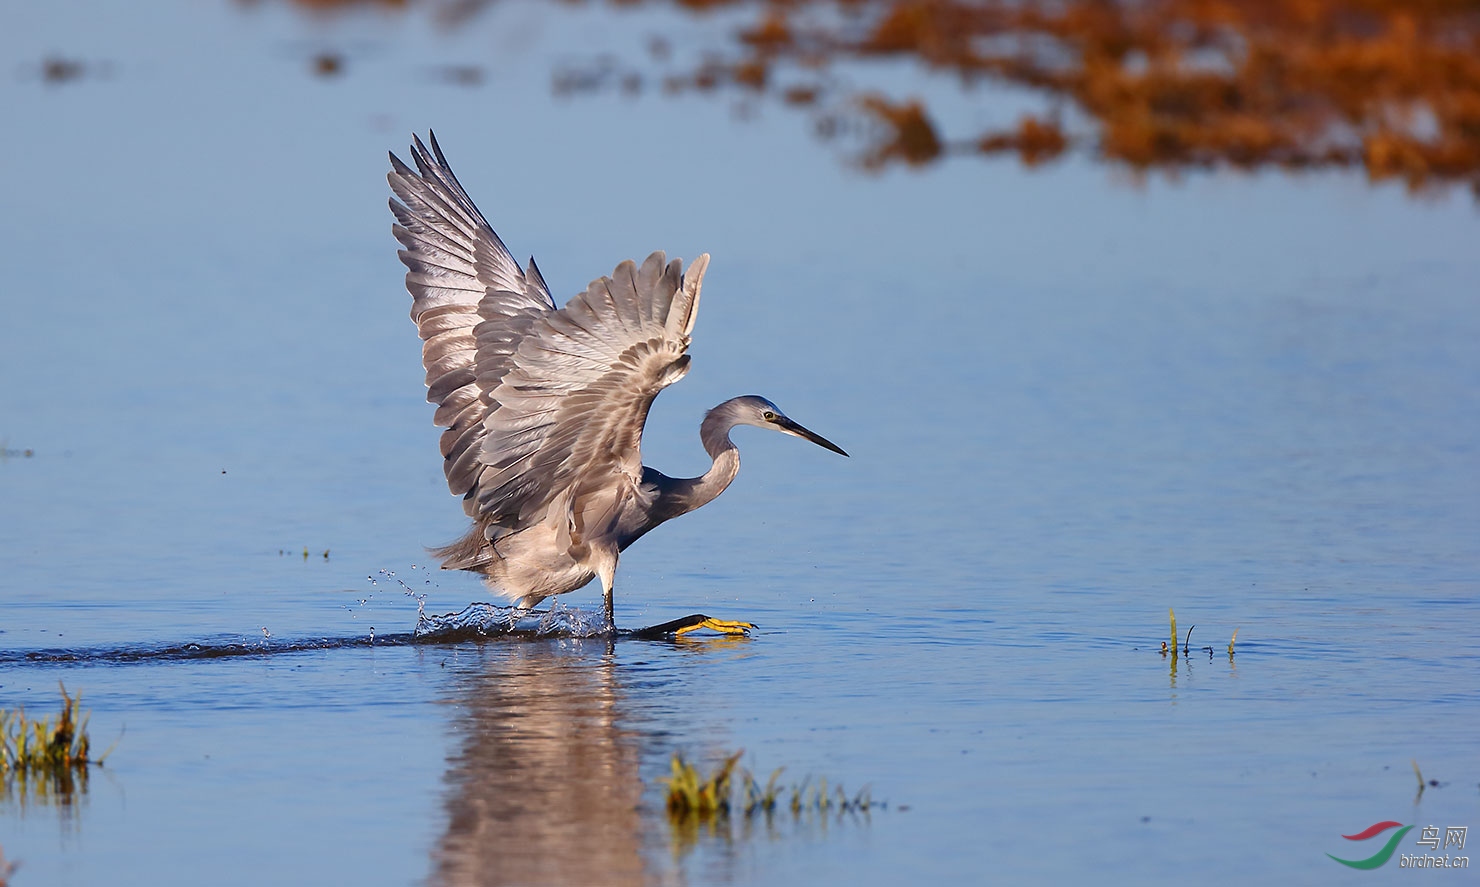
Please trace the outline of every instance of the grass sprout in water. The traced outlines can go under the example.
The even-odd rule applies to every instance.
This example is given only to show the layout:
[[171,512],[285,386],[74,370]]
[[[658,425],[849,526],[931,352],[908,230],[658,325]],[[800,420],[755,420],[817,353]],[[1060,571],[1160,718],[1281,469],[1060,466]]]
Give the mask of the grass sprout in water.
[[33,798],[42,802],[54,801],[65,807],[71,804],[75,796],[86,792],[89,765],[101,765],[108,753],[97,759],[90,757],[91,744],[87,729],[88,715],[79,713],[78,704],[81,695],[69,696],[59,681],[63,709],[55,718],[32,719],[27,716],[23,707],[13,710],[0,710],[0,798],[9,799],[14,791],[22,804]]
[[[1169,654],[1175,660],[1179,654],[1179,637],[1174,609],[1169,608],[1170,632],[1170,646],[1167,641],[1162,642],[1160,651],[1163,657]],[[1186,634],[1181,641],[1181,655],[1185,657],[1190,655],[1190,638],[1195,625],[1188,627]],[[1227,648],[1228,655],[1231,661],[1235,654],[1235,647],[1238,631],[1236,626]],[[1200,649],[1211,657],[1215,650],[1210,646],[1205,646]]]
[[808,776],[799,784],[783,785],[779,780],[785,768],[776,768],[762,785],[749,770],[738,766],[744,750],[729,755],[707,776],[676,751],[671,760],[670,775],[660,780],[666,789],[667,818],[679,852],[687,851],[696,843],[701,831],[710,836],[733,841],[738,827],[743,838],[757,822],[774,832],[778,818],[793,825],[825,824],[830,820],[866,818],[874,807],[887,808],[887,803],[873,801],[867,786],[851,797],[839,784]]

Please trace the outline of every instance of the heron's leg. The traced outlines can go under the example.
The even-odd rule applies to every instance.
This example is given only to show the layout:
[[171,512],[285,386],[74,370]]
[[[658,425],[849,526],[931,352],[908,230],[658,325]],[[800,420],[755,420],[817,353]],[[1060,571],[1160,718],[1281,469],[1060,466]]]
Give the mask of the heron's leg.
[[613,588],[617,559],[615,553],[608,559],[604,559],[596,565],[596,571],[603,587],[603,594],[604,614],[610,630],[615,631]]

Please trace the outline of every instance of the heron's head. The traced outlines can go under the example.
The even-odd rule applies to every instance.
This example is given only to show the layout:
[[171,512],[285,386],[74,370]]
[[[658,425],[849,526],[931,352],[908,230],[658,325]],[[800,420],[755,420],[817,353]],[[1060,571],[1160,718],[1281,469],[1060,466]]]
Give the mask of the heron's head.
[[804,439],[844,456],[848,455],[843,449],[790,419],[772,402],[760,396],[748,395],[732,399],[722,406],[729,407],[734,424],[745,424],[774,430]]

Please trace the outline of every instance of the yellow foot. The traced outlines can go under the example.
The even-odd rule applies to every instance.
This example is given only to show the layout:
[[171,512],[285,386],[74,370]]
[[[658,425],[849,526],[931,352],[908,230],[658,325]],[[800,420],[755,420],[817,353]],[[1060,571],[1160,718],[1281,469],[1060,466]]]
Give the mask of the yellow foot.
[[735,636],[747,634],[750,630],[756,627],[752,622],[721,620],[707,617],[702,621],[679,629],[674,632],[674,637],[682,637],[687,634],[703,629],[708,629],[721,634]]

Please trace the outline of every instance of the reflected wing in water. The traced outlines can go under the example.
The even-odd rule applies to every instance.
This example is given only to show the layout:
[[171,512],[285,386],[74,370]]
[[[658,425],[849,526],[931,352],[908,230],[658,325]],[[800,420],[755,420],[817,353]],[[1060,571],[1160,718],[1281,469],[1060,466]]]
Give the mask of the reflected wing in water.
[[637,738],[621,724],[622,695],[612,663],[563,652],[539,643],[487,647],[491,658],[483,672],[468,685],[461,700],[466,713],[455,726],[465,737],[448,771],[448,829],[435,852],[433,885],[642,884],[652,880],[643,863],[644,825],[639,808],[642,792]]

